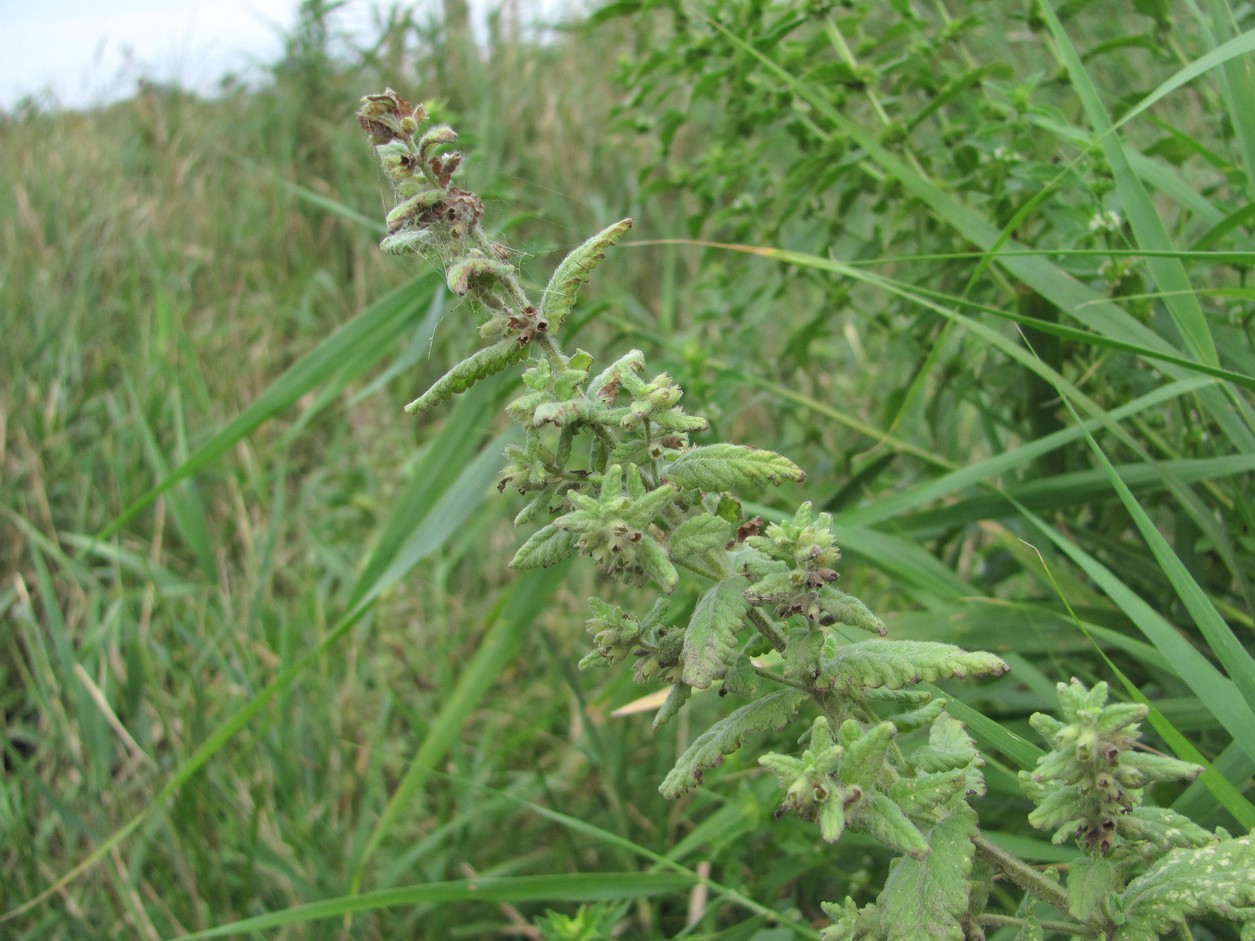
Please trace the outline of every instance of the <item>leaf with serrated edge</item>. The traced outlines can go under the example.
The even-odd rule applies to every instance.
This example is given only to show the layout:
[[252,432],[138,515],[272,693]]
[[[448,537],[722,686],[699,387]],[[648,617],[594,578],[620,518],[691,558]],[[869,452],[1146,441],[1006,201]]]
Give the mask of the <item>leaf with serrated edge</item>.
[[681,454],[664,470],[662,477],[673,481],[683,488],[708,492],[737,491],[763,484],[777,484],[785,481],[800,482],[806,478],[804,472],[788,458],[771,451],[724,443],[693,448]]
[[671,536],[672,557],[690,558],[710,550],[723,548],[731,537],[732,527],[729,522],[708,513],[701,513],[687,519],[677,527]]
[[736,653],[736,639],[748,606],[744,592],[749,583],[743,576],[734,576],[718,583],[707,590],[695,607],[686,631],[682,656],[682,678],[685,683],[700,689],[708,688],[712,682],[723,677]]
[[1085,922],[1102,913],[1103,907],[1113,893],[1119,888],[1119,875],[1113,862],[1107,859],[1082,856],[1071,863],[1068,868],[1067,887],[1069,913]]
[[663,727],[669,720],[675,716],[691,694],[691,687],[684,683],[677,683],[672,686],[663,704],[655,716],[652,727],[655,732]]
[[716,723],[694,741],[684,752],[659,787],[660,794],[668,798],[676,798],[699,784],[703,769],[719,766],[724,756],[738,750],[748,734],[755,731],[775,731],[781,729],[793,719],[801,702],[807,695],[802,691],[788,688],[775,691],[737,710]]
[[1161,858],[1146,872],[1129,883],[1121,898],[1127,928],[1135,935],[1142,933],[1149,937],[1165,933],[1191,915],[1208,915],[1240,919],[1248,922],[1255,917],[1255,834],[1236,839],[1222,840],[1203,848],[1174,850]]
[[457,364],[428,389],[424,394],[404,407],[407,413],[422,412],[442,403],[456,394],[465,391],[478,380],[490,376],[523,359],[527,354],[527,347],[519,345],[516,338],[511,337],[499,341],[491,346],[481,349]]
[[574,532],[558,529],[552,524],[548,524],[530,537],[518,550],[510,563],[510,567],[519,570],[548,567],[573,555],[578,537]]
[[974,854],[972,838],[977,832],[976,814],[968,806],[960,805],[948,816],[933,827],[927,835],[928,851],[925,858],[905,858],[898,860],[892,869],[876,902],[888,941],[962,941],[964,934],[960,918],[968,909],[970,876]]
[[580,286],[588,281],[591,273],[604,257],[604,251],[615,244],[632,226],[632,219],[625,219],[609,226],[570,253],[556,269],[543,294],[540,305],[542,318],[548,322],[550,333],[556,333],[574,305]]
[[1004,674],[1009,668],[1003,660],[987,652],[970,652],[956,646],[928,641],[897,641],[867,640],[846,645],[832,658],[824,663],[819,685],[825,688],[849,690],[882,687],[896,688],[947,678],[960,678]]

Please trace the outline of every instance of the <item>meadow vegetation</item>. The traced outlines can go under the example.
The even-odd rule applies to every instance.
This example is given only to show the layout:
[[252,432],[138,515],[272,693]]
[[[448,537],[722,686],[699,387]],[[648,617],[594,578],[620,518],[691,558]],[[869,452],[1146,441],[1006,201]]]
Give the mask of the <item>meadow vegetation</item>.
[[[483,48],[397,13],[351,61],[329,55],[326,5],[312,1],[266,86],[206,100],[156,85],[104,110],[19,110],[0,119],[0,520],[0,710],[6,727],[0,801],[0,931],[20,938],[246,936],[285,938],[580,936],[754,938],[819,937],[823,902],[875,899],[890,857],[857,833],[832,846],[794,815],[776,819],[777,779],[738,754],[678,801],[657,792],[678,754],[729,705],[702,694],[656,735],[645,716],[611,714],[648,692],[618,673],[580,673],[587,595],[608,591],[587,563],[512,574],[520,499],[495,491],[519,377],[510,371],[415,419],[400,408],[475,346],[469,309],[431,263],[388,258],[376,248],[391,195],[352,120],[360,95],[392,84],[456,127],[468,161],[458,181],[485,199],[485,228],[509,246],[535,294],[565,253],[618,217],[637,220],[575,307],[562,338],[608,362],[635,346],[686,389],[685,406],[711,420],[710,436],[786,453],[808,473],[804,483],[761,491],[746,509],[779,522],[803,500],[832,515],[844,589],[865,599],[895,637],[994,651],[1012,668],[1003,676],[943,688],[985,755],[982,832],[1037,867],[1076,865],[1077,852],[1027,823],[1032,804],[1016,776],[1042,753],[1030,714],[1057,711],[1056,684],[1075,677],[1151,707],[1146,744],[1208,769],[1191,785],[1158,785],[1147,797],[1205,827],[1246,834],[1255,824],[1255,664],[1251,663],[1255,364],[1248,285],[1255,174],[1251,14],[1223,3],[915,4],[620,1],[542,44],[496,21]],[[996,883],[989,910],[1042,919]],[[809,730],[805,720],[757,744],[786,751]],[[703,586],[680,582],[671,604],[678,617],[697,603]],[[613,599],[644,612],[653,596],[627,585]],[[1237,936],[1208,920],[1196,937]]]

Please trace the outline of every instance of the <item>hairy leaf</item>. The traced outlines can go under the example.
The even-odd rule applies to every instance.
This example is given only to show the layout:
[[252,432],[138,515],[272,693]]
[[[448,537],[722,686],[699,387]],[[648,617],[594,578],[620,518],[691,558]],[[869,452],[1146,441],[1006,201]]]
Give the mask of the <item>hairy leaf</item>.
[[692,692],[691,687],[685,683],[677,683],[672,686],[666,699],[653,720],[652,729],[656,731],[661,728],[677,714]]
[[674,481],[681,487],[709,492],[736,491],[767,483],[776,484],[786,481],[800,482],[805,479],[805,473],[789,459],[772,451],[725,443],[718,443],[694,448],[679,455],[663,473],[663,477]]
[[1083,856],[1069,864],[1067,886],[1069,912],[1081,921],[1087,921],[1103,912],[1103,907],[1112,894],[1117,891],[1121,882],[1117,868],[1111,860],[1099,857]]
[[1250,928],[1255,916],[1255,834],[1236,839],[1223,840],[1202,848],[1174,850],[1155,863],[1148,871],[1131,882],[1119,899],[1126,920],[1120,937],[1141,938],[1165,933],[1189,916],[1204,915],[1240,921]]
[[636,547],[636,559],[644,573],[669,595],[674,590],[679,580],[678,572],[672,563],[664,546],[650,536],[644,536]]
[[548,567],[575,554],[578,535],[567,530],[558,529],[553,524],[549,524],[533,534],[517,551],[510,563],[510,567],[519,570]]
[[548,322],[550,333],[556,334],[574,305],[580,286],[588,281],[591,273],[604,257],[605,250],[615,244],[632,226],[632,219],[624,219],[608,227],[588,240],[569,254],[557,268],[544,291],[540,304],[542,318]]
[[442,403],[456,394],[464,391],[480,379],[488,377],[525,358],[527,351],[526,346],[520,346],[515,338],[508,338],[479,350],[456,365],[427,390],[424,394],[404,408],[407,413],[422,412]]
[[943,678],[1000,675],[1009,669],[1006,663],[993,654],[985,652],[969,652],[953,645],[924,641],[899,641],[867,640],[847,645],[825,664],[819,683],[826,688],[849,690],[880,687],[899,688],[921,682],[932,682]]
[[469,257],[450,266],[446,278],[449,289],[460,297],[466,295],[474,282],[493,284],[516,273],[513,265],[485,257]]
[[1121,837],[1127,840],[1148,843],[1162,853],[1177,848],[1193,848],[1205,846],[1215,841],[1217,836],[1176,811],[1166,808],[1142,805],[1121,816],[1116,823]]
[[700,689],[708,688],[712,682],[725,676],[737,651],[736,638],[748,606],[744,595],[748,582],[744,577],[738,575],[726,579],[709,588],[696,605],[686,631],[682,657],[682,678],[685,683]]
[[746,698],[751,698],[756,695],[761,683],[760,679],[754,669],[751,657],[743,651],[733,661],[727,672],[720,694],[729,693]]
[[726,521],[708,513],[702,513],[686,519],[672,534],[671,539],[672,554],[676,557],[687,558],[699,555],[710,550],[722,549],[731,537],[732,525]]
[[676,798],[699,784],[704,770],[721,764],[724,756],[736,751],[751,732],[779,730],[791,721],[805,696],[804,692],[787,687],[771,693],[737,710],[716,723],[692,743],[681,756],[658,789],[665,798]]
[[928,850],[925,859],[906,857],[896,862],[877,901],[886,938],[895,941],[962,941],[965,935],[960,918],[968,911],[969,880],[974,854],[972,838],[977,832],[976,813],[965,805],[959,805],[956,810],[934,826],[927,835]]
[[850,823],[851,827],[870,836],[878,843],[916,859],[922,859],[930,852],[927,839],[894,801],[885,794],[875,793],[861,806],[857,815]]

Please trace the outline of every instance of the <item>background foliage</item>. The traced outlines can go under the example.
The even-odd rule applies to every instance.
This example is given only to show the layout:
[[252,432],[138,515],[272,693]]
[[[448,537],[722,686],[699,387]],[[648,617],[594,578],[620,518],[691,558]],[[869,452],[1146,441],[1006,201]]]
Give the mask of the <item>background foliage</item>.
[[[630,938],[663,936],[754,937],[773,910],[821,923],[820,901],[874,896],[884,861],[853,840],[834,852],[796,819],[771,820],[775,781],[733,759],[684,800],[664,802],[656,788],[690,735],[685,721],[654,738],[642,718],[609,715],[642,692],[619,678],[578,674],[587,568],[511,578],[513,501],[495,495],[508,376],[417,422],[398,410],[471,346],[437,277],[377,252],[384,188],[351,120],[359,95],[392,83],[459,127],[469,186],[485,196],[490,228],[532,259],[537,284],[566,250],[614,219],[634,215],[636,240],[703,240],[615,249],[568,324],[580,345],[606,357],[636,345],[674,374],[720,438],[781,450],[807,468],[807,483],[778,499],[833,511],[846,560],[842,586],[871,602],[894,635],[996,650],[1014,667],[1006,678],[950,691],[999,724],[972,728],[991,751],[982,826],[1025,857],[1046,864],[1068,856],[1030,829],[1015,772],[1033,757],[1027,715],[1054,708],[1054,683],[1074,675],[1153,702],[1159,746],[1214,767],[1200,783],[1155,795],[1205,825],[1249,830],[1255,817],[1241,793],[1255,767],[1255,669],[1251,669],[1252,469],[1255,464],[1249,286],[1255,123],[1244,7],[1116,2],[1057,4],[1058,25],[1034,5],[625,1],[542,43],[496,19],[484,46],[397,12],[350,62],[330,56],[327,5],[312,1],[266,87],[204,100],[157,85],[98,112],[19,110],[0,121],[0,343],[1,705],[6,730],[0,798],[0,908],[13,911],[85,860],[85,872],[3,926],[20,937],[174,936],[269,917],[272,937],[479,937],[588,900],[661,896],[614,909]],[[719,883],[705,903],[682,890],[699,864]],[[475,902],[463,879],[503,879]],[[143,498],[179,466],[188,471],[154,501]],[[317,911],[290,907],[389,889]],[[714,718],[722,705],[708,696],[689,707]],[[1152,100],[1114,133],[1105,124]],[[1236,35],[1235,55],[1205,58]]]

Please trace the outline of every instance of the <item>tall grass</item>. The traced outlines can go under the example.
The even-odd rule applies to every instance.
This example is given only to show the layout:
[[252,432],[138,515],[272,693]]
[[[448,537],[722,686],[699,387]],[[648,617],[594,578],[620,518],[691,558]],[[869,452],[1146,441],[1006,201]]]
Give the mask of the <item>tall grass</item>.
[[[688,234],[737,244],[739,250],[646,246],[619,253],[582,309],[580,344],[606,354],[626,336],[653,347],[727,436],[803,455],[812,499],[834,510],[855,591],[877,601],[893,632],[997,649],[1014,662],[1011,677],[959,697],[999,722],[973,726],[996,748],[988,826],[1028,857],[1056,861],[1059,851],[1027,831],[1011,767],[1032,757],[1024,717],[1051,704],[1056,680],[1121,677],[1156,706],[1163,747],[1190,748],[1214,770],[1203,784],[1164,797],[1202,821],[1249,829],[1255,671],[1249,665],[1253,358],[1246,286],[1252,170],[1248,36],[1221,4],[1173,19],[1174,33],[1131,18],[1130,36],[1172,36],[1157,58],[1138,42],[1074,50],[1101,18],[1031,24],[967,30],[944,54],[957,79],[926,113],[904,41],[876,46],[877,21],[803,20],[768,43],[752,20],[638,16],[535,47],[499,31],[481,58],[452,57],[465,43],[398,17],[360,68],[332,61],[318,42],[318,3],[269,87],[207,102],[158,86],[100,112],[8,115],[0,125],[0,375],[4,764],[0,795],[0,903],[14,937],[171,937],[230,925],[278,938],[476,937],[524,926],[543,903],[670,893],[631,912],[634,937],[680,931],[697,862],[713,864],[717,890],[702,930],[761,926],[764,910],[795,906],[809,916],[876,870],[873,854],[832,858],[799,824],[770,821],[771,783],[737,768],[683,805],[667,806],[655,792],[677,746],[607,712],[638,694],[618,680],[601,687],[574,673],[588,573],[577,567],[510,582],[508,511],[492,498],[504,381],[424,424],[401,419],[398,406],[442,370],[457,310],[430,273],[380,257],[368,220],[381,218],[382,188],[350,122],[359,95],[387,84],[431,98],[463,130],[469,175],[507,241],[545,261],[614,218],[635,214],[641,239]],[[991,158],[997,141],[950,139],[953,128],[996,128],[1012,80],[1004,71],[1027,52],[1052,77],[1050,105],[1016,116],[1023,166],[963,175],[966,145]],[[686,42],[749,83],[732,104],[686,70]],[[628,87],[631,125],[607,117],[625,98],[608,73],[621,51],[654,70]],[[1128,220],[1106,245],[1084,240],[1075,222],[1112,205]],[[1110,256],[1139,262],[1137,277],[1106,291],[1097,267]],[[647,175],[643,149],[661,141],[672,149]],[[587,880],[528,881],[578,871]]]

